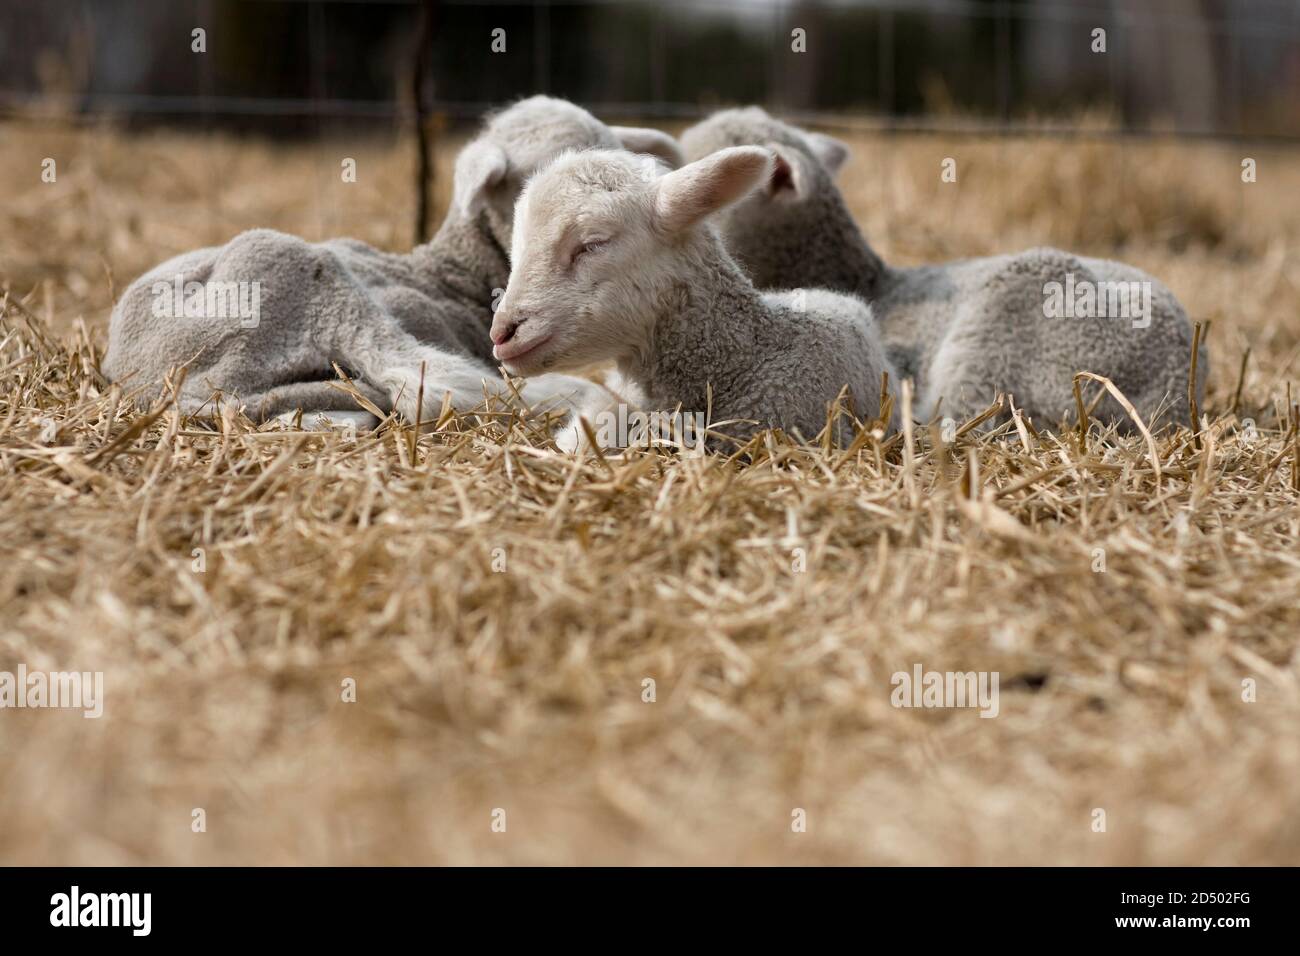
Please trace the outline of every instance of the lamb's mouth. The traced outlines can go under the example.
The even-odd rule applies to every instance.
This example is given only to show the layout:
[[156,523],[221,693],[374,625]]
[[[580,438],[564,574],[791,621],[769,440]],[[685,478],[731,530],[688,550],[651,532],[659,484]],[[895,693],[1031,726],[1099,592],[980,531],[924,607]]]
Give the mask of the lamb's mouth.
[[518,343],[512,340],[499,346],[495,350],[497,359],[501,362],[517,366],[522,358],[529,357],[536,358],[540,349],[552,340],[552,334],[547,334],[530,342]]

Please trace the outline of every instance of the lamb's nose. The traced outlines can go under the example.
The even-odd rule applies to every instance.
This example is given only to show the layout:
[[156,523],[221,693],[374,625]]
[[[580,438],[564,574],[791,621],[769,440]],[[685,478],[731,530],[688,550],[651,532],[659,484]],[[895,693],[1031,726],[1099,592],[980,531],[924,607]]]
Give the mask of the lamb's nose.
[[494,345],[501,345],[513,338],[518,328],[527,319],[518,319],[503,324],[500,329],[494,327],[490,333]]

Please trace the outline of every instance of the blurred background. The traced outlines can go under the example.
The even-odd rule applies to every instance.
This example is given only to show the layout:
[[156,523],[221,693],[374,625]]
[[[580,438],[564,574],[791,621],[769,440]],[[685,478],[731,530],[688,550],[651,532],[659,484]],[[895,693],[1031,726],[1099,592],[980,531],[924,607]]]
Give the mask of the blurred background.
[[[459,0],[3,0],[0,27],[0,108],[6,115],[125,116],[137,123],[195,123],[310,135],[330,123],[387,125],[412,121],[420,105],[445,120],[473,119],[487,108],[523,94],[546,92],[573,99],[605,114],[688,118],[719,104],[758,102],[791,115],[834,114],[883,125],[1013,124],[1103,109],[1124,132],[1160,129],[1191,135],[1300,136],[1300,1],[1280,0],[658,0],[654,2],[467,2]],[[206,55],[194,54],[191,32],[206,28]],[[794,30],[802,30],[806,52],[794,52]],[[1097,29],[1104,30],[1105,53],[1097,49]]]
[[[99,335],[124,284],[177,252],[225,242],[244,229],[267,226],[315,240],[347,235],[396,251],[432,235],[448,202],[455,155],[484,111],[537,91],[570,98],[608,121],[659,125],[672,133],[719,106],[751,103],[846,139],[855,154],[839,181],[854,214],[881,255],[900,265],[1049,245],[1133,262],[1165,278],[1198,317],[1219,316],[1222,334],[1243,315],[1277,340],[1279,369],[1288,363],[1296,316],[1277,313],[1300,286],[1300,0],[661,0],[654,2],[469,3],[460,0],[0,0],[0,290],[39,306],[54,329],[81,320]],[[961,172],[955,184],[940,181],[940,165],[952,158]],[[1242,179],[1247,156],[1259,181]]]

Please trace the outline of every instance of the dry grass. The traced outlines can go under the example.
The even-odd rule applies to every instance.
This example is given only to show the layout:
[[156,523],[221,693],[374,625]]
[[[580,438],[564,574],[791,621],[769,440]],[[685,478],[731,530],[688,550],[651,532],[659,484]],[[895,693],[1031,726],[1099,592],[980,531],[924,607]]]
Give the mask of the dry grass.
[[[885,256],[905,262],[1051,243],[1130,260],[1163,277],[1199,320],[1214,320],[1205,432],[1131,438],[1013,430],[946,443],[923,425],[885,450],[869,439],[850,455],[767,438],[749,463],[644,452],[606,461],[565,457],[515,417],[451,418],[417,441],[399,425],[354,441],[228,419],[213,433],[161,406],[152,417],[127,410],[96,372],[112,290],[168,254],[263,224],[317,237],[341,232],[401,248],[410,223],[408,143],[278,148],[220,138],[10,127],[0,128],[0,277],[7,291],[0,333],[0,668],[104,670],[107,714],[97,722],[70,711],[0,711],[0,861],[11,863],[1014,863],[1300,863],[1300,571],[1297,442],[1287,409],[1300,343],[1300,156],[1258,153],[1260,183],[1242,186],[1238,152],[1216,146],[862,138],[844,183],[857,213]],[[1001,715],[894,709],[889,676],[918,662],[930,669],[1000,672]],[[340,157],[359,158],[360,183],[338,183]],[[939,186],[942,157],[959,160],[959,184]],[[59,157],[59,182],[39,184],[42,157]],[[808,832],[790,832],[794,807],[808,810]],[[207,833],[190,832],[194,807],[207,810]],[[358,681],[358,702],[339,700],[344,678]],[[1239,360],[1253,350],[1234,415]],[[507,810],[507,832],[491,832],[493,808]],[[1107,810],[1107,833],[1092,832],[1093,808]],[[1242,702],[1244,678],[1257,681],[1258,701]],[[642,702],[643,679],[656,681],[657,701]]]

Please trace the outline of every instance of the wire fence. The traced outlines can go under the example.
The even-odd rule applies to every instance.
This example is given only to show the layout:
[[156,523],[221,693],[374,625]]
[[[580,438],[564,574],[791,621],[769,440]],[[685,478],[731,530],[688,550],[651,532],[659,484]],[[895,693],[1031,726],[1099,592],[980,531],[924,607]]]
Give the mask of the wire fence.
[[[0,44],[0,118],[52,123],[179,122],[213,130],[240,125],[319,137],[333,128],[386,127],[417,134],[415,239],[428,237],[434,131],[449,122],[473,120],[510,99],[537,91],[569,97],[608,119],[688,122],[730,102],[759,102],[797,123],[831,130],[953,136],[1128,140],[1167,136],[1294,147],[1300,139],[1300,0],[1162,0],[1145,5],[1109,0],[875,0],[859,4],[797,0],[664,0],[654,4],[605,0],[486,0],[48,0]],[[68,47],[63,88],[39,81],[38,54],[61,43]],[[378,81],[355,66],[384,50]],[[191,31],[206,30],[206,55],[193,56]],[[1081,123],[1080,113],[1088,109],[1106,111],[1108,122]],[[131,72],[120,65],[134,56],[157,61]],[[928,82],[941,91],[937,97],[917,93]]]
[[[296,10],[285,22],[304,52],[296,96],[265,90],[229,92],[212,56],[199,57],[182,82],[153,81],[128,90],[110,80],[81,89],[47,90],[0,70],[0,117],[79,122],[108,118],[229,120],[295,118],[411,124],[424,112],[467,121],[513,97],[541,91],[567,96],[610,116],[693,120],[721,102],[759,101],[800,120],[834,127],[963,135],[1142,136],[1170,134],[1201,138],[1300,143],[1300,1],[1243,0],[1239,4],[1172,0],[1146,6],[1100,0],[872,0],[859,4],[794,2],[787,0],[661,0],[653,5],[602,0],[485,0],[200,0],[179,4],[136,0],[124,25],[112,0],[48,0],[62,29],[88,29],[86,45],[101,58],[120,56],[113,46],[148,47],[156,31],[174,48],[177,24],[208,24],[214,46],[231,23],[276,20],[275,7]],[[331,12],[345,9],[391,23],[396,39],[382,96],[342,95],[330,89],[346,27],[327,23]],[[1055,88],[1086,85],[1091,96],[1061,116],[1090,105],[1121,112],[1118,122],[1102,128],[1051,117],[1034,93],[1044,82]],[[971,109],[917,109],[916,76],[933,77],[960,96],[963,82],[978,77],[983,96]],[[1214,116],[1178,118],[1178,105],[1198,92],[1176,89],[1179,82],[1208,90]],[[673,78],[689,66],[714,96],[694,97]],[[421,106],[407,77],[418,61],[429,77],[430,95]],[[1249,123],[1242,119],[1269,96],[1284,103],[1277,115]],[[912,62],[929,50],[951,50],[966,47],[947,62]],[[851,27],[875,44],[866,50],[835,37]],[[493,53],[491,26],[498,21],[513,46]],[[1107,30],[1105,57],[1088,49],[1093,29]],[[236,57],[224,73],[238,73],[258,58],[254,50]],[[11,42],[10,57],[42,42],[38,35]],[[1145,113],[1173,121],[1144,122],[1130,118],[1138,98]],[[710,62],[698,62],[691,32],[703,36]],[[791,32],[806,29],[805,51],[792,50]],[[918,32],[951,38],[927,47]],[[575,53],[591,63],[584,72],[571,69]],[[421,33],[420,18],[438,23],[433,33]],[[732,28],[712,38],[720,17]],[[237,42],[249,44],[262,34],[254,29]],[[825,107],[826,88],[841,102]],[[574,21],[574,10],[599,15]]]

